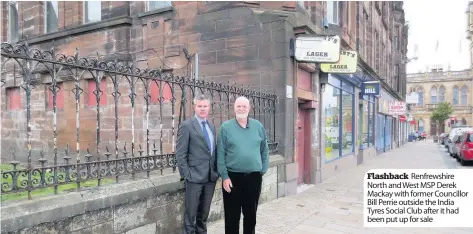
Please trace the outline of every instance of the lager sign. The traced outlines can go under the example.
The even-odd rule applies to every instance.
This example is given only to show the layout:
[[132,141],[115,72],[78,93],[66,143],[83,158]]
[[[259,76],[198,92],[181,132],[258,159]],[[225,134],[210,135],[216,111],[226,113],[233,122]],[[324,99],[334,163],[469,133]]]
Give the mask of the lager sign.
[[340,37],[336,35],[332,36],[313,35],[307,36],[303,36],[298,36],[295,41],[295,59],[301,62],[318,63],[323,62],[334,63],[340,60]]
[[326,73],[346,73],[351,74],[356,72],[357,66],[357,61],[358,57],[356,51],[341,51],[340,54],[340,58],[338,62],[336,63],[323,63],[320,65],[321,71],[325,72]]

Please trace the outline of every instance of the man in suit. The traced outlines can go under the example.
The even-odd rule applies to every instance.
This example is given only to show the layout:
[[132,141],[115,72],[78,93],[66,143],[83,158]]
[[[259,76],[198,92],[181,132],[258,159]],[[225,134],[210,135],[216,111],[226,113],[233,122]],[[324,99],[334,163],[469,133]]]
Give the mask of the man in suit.
[[210,99],[204,95],[199,95],[194,98],[194,106],[195,114],[192,118],[181,123],[178,130],[176,150],[177,163],[181,177],[185,179],[185,195],[184,230],[184,234],[203,233],[207,233],[207,220],[209,215],[210,207],[218,177],[218,173],[216,167],[216,141],[215,126],[207,119],[210,107]]

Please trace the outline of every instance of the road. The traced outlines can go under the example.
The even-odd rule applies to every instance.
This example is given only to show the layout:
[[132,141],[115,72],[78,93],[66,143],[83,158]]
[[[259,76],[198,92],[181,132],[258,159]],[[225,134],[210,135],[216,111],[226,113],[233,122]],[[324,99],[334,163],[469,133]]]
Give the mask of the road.
[[[345,171],[319,184],[314,185],[304,192],[295,195],[277,199],[259,206],[258,213],[257,234],[309,234],[313,233],[322,234],[344,234],[348,233],[359,234],[404,234],[408,233],[417,234],[423,233],[428,234],[442,233],[459,234],[473,233],[473,228],[363,228],[363,180],[365,173],[371,169],[381,168],[402,169],[434,169],[451,168],[472,170],[473,166],[462,167],[458,162],[447,154],[444,147],[428,141],[408,143],[400,148],[378,155],[375,159],[368,161],[354,169]],[[209,233],[216,234],[224,234],[224,224],[222,220],[209,225]]]

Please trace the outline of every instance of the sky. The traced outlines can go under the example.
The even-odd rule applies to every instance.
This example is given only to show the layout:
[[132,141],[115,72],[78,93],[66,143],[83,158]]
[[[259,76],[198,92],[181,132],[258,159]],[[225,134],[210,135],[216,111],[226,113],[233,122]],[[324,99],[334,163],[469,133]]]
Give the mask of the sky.
[[[470,42],[466,39],[467,21],[467,12],[468,0],[445,0],[429,1],[410,0],[403,1],[406,21],[409,25],[408,44],[408,58],[418,57],[417,61],[411,61],[407,66],[407,74],[413,73],[424,72],[434,64],[442,64],[444,70],[447,70],[449,63],[451,71],[468,69],[470,62],[469,50]],[[438,50],[435,49],[438,41]],[[417,54],[414,52],[417,46]]]

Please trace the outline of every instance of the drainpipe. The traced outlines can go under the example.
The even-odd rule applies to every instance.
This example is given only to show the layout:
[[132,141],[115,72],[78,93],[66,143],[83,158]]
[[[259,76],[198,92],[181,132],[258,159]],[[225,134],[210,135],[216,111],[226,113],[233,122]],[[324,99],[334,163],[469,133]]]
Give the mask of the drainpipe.
[[195,56],[195,80],[197,81],[199,78],[199,66],[198,53],[196,53]]

